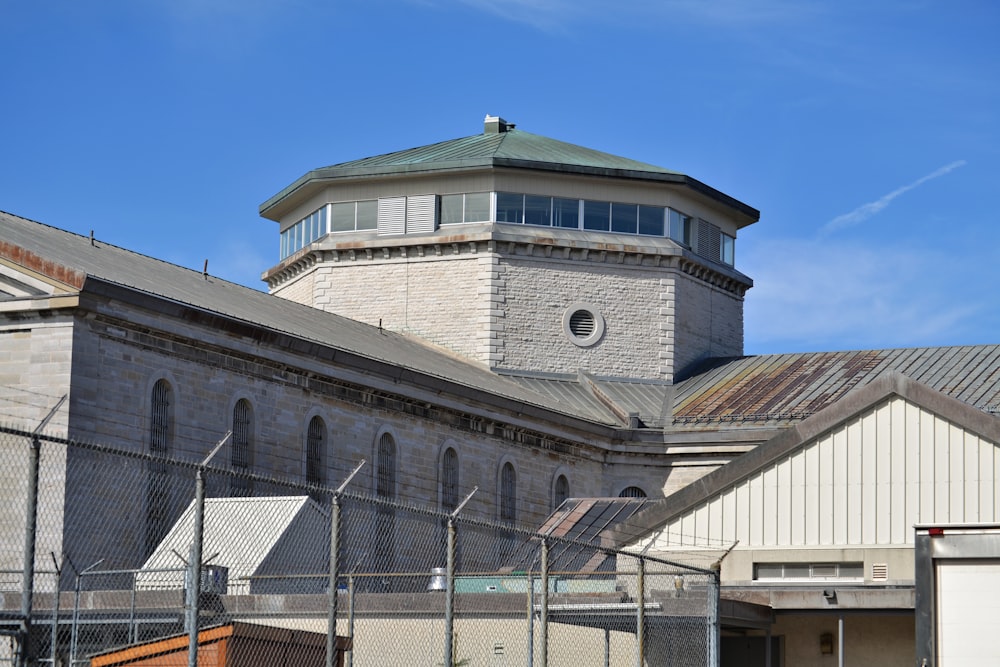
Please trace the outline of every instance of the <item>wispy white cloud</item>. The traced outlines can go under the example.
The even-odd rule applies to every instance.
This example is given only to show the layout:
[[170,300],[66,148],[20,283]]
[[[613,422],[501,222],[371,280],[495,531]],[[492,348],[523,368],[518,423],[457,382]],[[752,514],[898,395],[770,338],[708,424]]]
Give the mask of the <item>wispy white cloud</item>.
[[976,339],[984,321],[997,321],[1000,309],[967,289],[968,283],[988,280],[992,264],[986,257],[961,259],[964,271],[955,271],[956,258],[934,248],[878,245],[852,241],[771,239],[741,252],[748,264],[741,268],[754,278],[755,287],[747,294],[745,320],[747,353],[886,348],[990,342]]
[[903,194],[920,186],[927,182],[945,175],[966,164],[966,160],[958,160],[942,167],[929,174],[924,176],[909,184],[901,187],[872,202],[866,203],[845,214],[839,215],[831,220],[820,231],[825,234],[858,224],[872,217],[884,209],[895,199]]
[[606,22],[634,23],[636,17],[711,24],[715,26],[794,22],[806,16],[814,16],[823,9],[823,4],[814,0],[619,0],[610,12],[607,0],[409,0],[410,2],[441,7],[456,3],[496,15],[511,21],[524,23],[543,30],[565,29],[569,23],[594,19]]

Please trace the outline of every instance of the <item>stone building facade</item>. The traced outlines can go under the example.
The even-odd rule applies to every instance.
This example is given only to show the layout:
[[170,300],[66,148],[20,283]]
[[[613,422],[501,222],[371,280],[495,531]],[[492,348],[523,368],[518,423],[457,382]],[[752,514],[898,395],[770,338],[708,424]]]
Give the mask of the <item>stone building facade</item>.
[[[890,652],[867,634],[849,645],[862,659],[890,665],[912,664],[903,616],[912,615],[912,544],[906,488],[891,485],[909,474],[924,495],[977,499],[977,514],[933,512],[934,521],[1000,518],[996,476],[1000,379],[998,346],[743,356],[743,298],[753,282],[737,269],[735,247],[740,230],[757,221],[758,211],[684,174],[526,133],[489,116],[482,134],[310,171],[261,205],[261,214],[276,224],[282,260],[262,274],[268,294],[9,214],[0,213],[0,421],[31,430],[55,408],[48,428],[73,440],[195,462],[232,432],[212,463],[244,475],[216,495],[241,495],[271,476],[319,486],[337,486],[363,458],[369,462],[351,489],[421,506],[448,510],[475,485],[480,489],[465,510],[468,514],[536,528],[555,510],[592,497],[647,496],[650,508],[598,537],[608,544],[679,558],[702,552],[718,559],[725,595],[763,605],[775,614],[776,649],[799,665],[825,665],[811,634],[879,629],[893,641]],[[159,491],[162,471],[142,459],[113,470],[100,469],[86,449],[42,460],[49,523],[39,528],[37,558],[67,550],[83,563],[101,557],[93,536],[118,544],[117,567],[140,564],[191,498]],[[894,502],[852,506],[851,523],[818,525],[816,540],[744,539],[735,526],[753,526],[765,534],[847,498],[884,499]],[[24,492],[24,460],[11,457],[0,486],[0,521],[13,531]],[[118,484],[136,489],[134,503],[95,517],[93,498]],[[851,529],[879,519],[866,506],[891,518],[895,533],[874,545],[851,537]],[[745,652],[772,645],[767,628],[734,635]],[[949,452],[912,468],[918,434],[921,452]],[[18,568],[22,554],[0,550],[2,568]],[[789,580],[805,564],[823,577]],[[805,510],[778,499],[802,496]],[[842,607],[823,594],[836,586]],[[830,626],[843,611],[854,620]],[[764,664],[747,653],[745,664]]]
[[[331,222],[344,207],[375,209],[365,225],[356,212],[355,227],[319,234],[313,242],[287,246],[282,262],[263,275],[273,294],[378,326],[412,333],[498,371],[574,373],[582,369],[599,376],[670,380],[704,358],[743,354],[742,299],[752,282],[732,266],[736,231],[759,218],[756,210],[683,175],[523,132],[501,119],[488,116],[483,135],[312,171],[260,207],[263,215],[278,222],[282,235],[290,235],[316,216]],[[429,203],[422,221],[390,225],[388,201],[406,207]],[[602,332],[591,340],[569,332],[574,313],[586,314]],[[449,207],[452,200],[464,205],[459,220]],[[552,154],[559,154],[566,162],[553,164]],[[471,199],[479,206],[469,213]]]

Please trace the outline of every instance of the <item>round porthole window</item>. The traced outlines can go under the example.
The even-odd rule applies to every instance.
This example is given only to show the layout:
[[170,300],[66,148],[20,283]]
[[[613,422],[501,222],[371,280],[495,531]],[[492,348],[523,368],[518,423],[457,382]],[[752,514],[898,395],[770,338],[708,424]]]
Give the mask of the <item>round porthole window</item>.
[[602,338],[605,328],[605,323],[604,319],[594,306],[590,304],[579,302],[570,305],[566,310],[563,317],[563,324],[564,332],[571,342],[582,347],[587,347],[595,344]]

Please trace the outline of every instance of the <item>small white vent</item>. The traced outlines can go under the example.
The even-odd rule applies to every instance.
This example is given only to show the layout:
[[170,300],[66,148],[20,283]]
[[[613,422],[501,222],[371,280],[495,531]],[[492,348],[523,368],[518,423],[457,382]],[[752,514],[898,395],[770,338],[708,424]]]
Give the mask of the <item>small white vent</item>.
[[884,563],[874,563],[872,566],[872,575],[871,577],[872,581],[888,581],[888,565]]
[[580,338],[585,338],[591,336],[594,332],[596,326],[593,312],[585,310],[577,310],[570,315],[569,328],[573,335]]
[[605,323],[604,319],[597,309],[591,304],[580,302],[569,305],[563,315],[563,330],[568,339],[574,344],[581,347],[588,347],[594,345],[602,338],[605,328]]

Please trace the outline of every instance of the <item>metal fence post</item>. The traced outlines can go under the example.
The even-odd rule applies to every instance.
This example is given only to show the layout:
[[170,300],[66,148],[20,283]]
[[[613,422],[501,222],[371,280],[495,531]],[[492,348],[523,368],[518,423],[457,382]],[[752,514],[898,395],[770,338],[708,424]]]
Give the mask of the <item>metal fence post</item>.
[[340,560],[339,539],[341,527],[341,509],[340,498],[347,486],[367,461],[363,458],[332,495],[331,500],[329,573],[328,586],[328,610],[325,667],[334,667],[335,663],[337,634],[338,592],[338,585],[340,570]]
[[197,469],[196,477],[194,517],[194,530],[190,552],[190,559],[188,564],[190,580],[187,593],[186,620],[188,627],[188,667],[197,667],[198,633],[198,620],[200,612],[201,572],[203,553],[204,510],[205,502],[205,469],[210,461],[232,435],[232,431],[228,431],[215,446]]
[[454,667],[454,603],[457,535],[456,520],[460,512],[478,490],[477,485],[458,505],[448,517],[447,531],[446,562],[445,632],[444,667]]
[[453,667],[454,663],[453,649],[454,637],[454,595],[456,531],[455,520],[453,516],[448,518],[447,530],[446,567],[445,627],[444,667]]
[[136,588],[137,572],[132,572],[132,582],[130,594],[129,623],[129,643],[136,643],[138,634],[136,618],[137,586]]
[[645,560],[639,556],[637,566],[637,588],[636,599],[637,603],[636,622],[637,667],[643,667],[644,663],[645,635],[645,591],[644,593],[645,584],[644,580],[645,574]]
[[339,493],[334,493],[331,499],[330,542],[330,559],[328,589],[328,608],[326,650],[326,656],[325,663],[326,667],[333,667],[335,660],[337,630],[338,596],[338,581],[340,568],[339,557],[339,535],[341,527],[341,506]]
[[28,493],[26,506],[22,592],[21,619],[18,658],[18,665],[23,667],[27,665],[27,648],[33,601],[34,558],[37,524],[37,501],[39,481],[39,467],[41,443],[37,434],[33,434],[31,440],[28,465]]
[[719,651],[720,637],[719,601],[720,597],[720,572],[715,570],[709,575],[706,596],[707,611],[706,616],[708,644],[708,666],[715,667],[719,666],[720,655]]
[[355,609],[355,587],[353,573],[348,580],[348,601],[349,605],[348,612],[348,637],[352,640],[351,648],[348,653],[348,667],[353,667],[353,643],[354,631]]
[[60,602],[60,588],[61,568],[59,562],[57,561],[54,553],[50,552],[55,568],[55,586],[53,607],[52,628],[50,639],[50,657],[53,667],[55,667],[56,663],[58,643],[58,626]]
[[66,559],[74,570],[75,578],[74,604],[71,629],[70,652],[70,667],[75,665],[79,639],[79,614],[81,591],[83,577],[103,562],[103,558],[95,562],[81,571],[77,571],[71,560],[67,556]]
[[540,663],[541,667],[547,667],[548,643],[548,607],[549,585],[549,547],[548,540],[543,538],[541,542],[541,579],[540,584],[541,588],[540,607],[540,642],[541,646],[540,657]]
[[[534,663],[534,596],[533,583],[534,579],[530,566],[526,572],[527,594],[527,623],[528,637],[527,660],[527,667],[533,667]],[[532,568],[534,564],[532,561]]]
[[188,570],[189,579],[186,594],[186,624],[188,632],[188,667],[197,667],[198,631],[198,619],[200,611],[201,566],[203,551],[203,528],[205,499],[204,494],[204,473],[203,468],[198,468],[196,475],[196,486],[194,516],[194,533],[189,555]]
[[28,659],[27,649],[33,602],[33,593],[35,562],[35,550],[37,531],[37,508],[39,483],[41,443],[40,434],[67,398],[63,395],[31,433],[27,477],[28,488],[26,501],[21,614],[21,623],[19,631],[19,648],[17,656],[17,664],[22,667],[26,667]]

